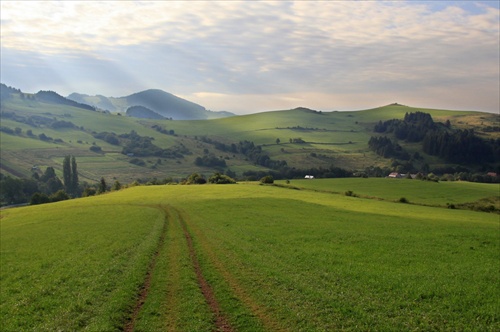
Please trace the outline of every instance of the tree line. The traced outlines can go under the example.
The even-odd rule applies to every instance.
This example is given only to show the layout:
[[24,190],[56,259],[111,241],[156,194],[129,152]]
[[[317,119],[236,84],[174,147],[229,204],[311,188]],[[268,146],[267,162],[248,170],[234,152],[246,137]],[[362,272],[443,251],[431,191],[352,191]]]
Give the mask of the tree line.
[[[452,129],[449,119],[445,124],[434,122],[430,114],[422,112],[416,112],[414,113],[406,113],[403,120],[395,119],[389,120],[384,122],[380,121],[374,126],[374,131],[378,133],[392,134],[396,139],[414,143],[421,143],[422,149],[427,154],[440,157],[449,163],[459,163],[463,164],[476,165],[484,163],[498,163],[500,154],[500,139],[495,139],[485,140],[475,134],[474,130],[468,130]],[[371,137],[368,143],[369,147],[378,154],[386,158],[395,158],[407,161],[409,156],[398,143],[392,141],[387,137]]]
[[65,156],[63,160],[62,171],[62,181],[58,177],[54,168],[50,166],[43,172],[36,167],[33,168],[32,176],[28,179],[24,178],[18,179],[0,173],[0,205],[5,205],[24,204],[28,203],[33,204],[40,204],[58,201],[85,196],[89,196],[106,192],[112,189],[116,190],[121,188],[121,184],[117,181],[110,188],[106,183],[103,177],[98,184],[90,185],[87,183],[80,183],[79,180],[76,158],[73,156]]
[[443,158],[448,162],[455,163],[475,164],[487,162],[496,163],[500,155],[500,139],[492,140],[485,140],[475,135],[474,130],[457,130],[453,132],[439,131],[428,132],[425,136],[422,143],[423,151],[429,154]]
[[[228,153],[236,153],[244,155],[247,159],[257,165],[263,166],[275,170],[279,170],[286,167],[288,163],[284,160],[274,160],[269,157],[262,149],[261,145],[255,145],[254,142],[245,140],[237,143],[226,144],[203,136],[200,139],[202,142],[214,145],[215,149]],[[197,160],[199,162],[198,157]]]

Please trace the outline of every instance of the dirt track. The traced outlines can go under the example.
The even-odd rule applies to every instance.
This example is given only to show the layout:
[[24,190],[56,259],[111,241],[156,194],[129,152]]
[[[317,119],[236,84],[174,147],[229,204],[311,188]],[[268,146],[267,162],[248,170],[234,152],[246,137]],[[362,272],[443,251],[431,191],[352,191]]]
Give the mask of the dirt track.
[[199,286],[211,310],[214,314],[215,318],[215,325],[216,331],[225,331],[229,332],[234,330],[229,323],[227,318],[222,312],[211,287],[206,280],[202,273],[201,269],[193,244],[192,238],[187,229],[186,223],[181,216],[180,221],[188,246],[189,252],[192,262],[197,278]]
[[136,303],[134,310],[130,319],[126,325],[124,329],[125,332],[133,332],[134,328],[138,315],[148,295],[152,277],[160,251],[164,244],[167,228],[167,217],[166,215],[163,227],[157,247],[148,267],[145,279],[138,297]]
[[[197,255],[193,244],[193,240],[188,230],[185,222],[180,213],[178,213],[180,225],[187,243],[187,247],[194,271],[195,272],[199,287],[210,309],[214,315],[214,331],[229,332],[235,331],[230,324],[227,318],[221,310],[212,288],[203,275]],[[137,298],[135,306],[130,318],[124,328],[124,332],[133,332],[140,311],[148,296],[152,278],[159,255],[164,245],[169,219],[170,217],[167,208],[164,208],[165,218],[163,227],[157,247],[148,267],[143,284]]]

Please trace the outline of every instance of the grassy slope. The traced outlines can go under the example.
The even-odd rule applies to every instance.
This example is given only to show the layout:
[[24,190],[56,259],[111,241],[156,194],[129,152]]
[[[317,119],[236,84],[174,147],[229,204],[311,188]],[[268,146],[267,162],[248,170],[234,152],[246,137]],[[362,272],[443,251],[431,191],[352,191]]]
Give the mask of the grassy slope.
[[[173,186],[137,187],[106,195],[40,206],[1,211],[1,319],[7,328],[19,326],[40,330],[95,328],[118,329],[132,308],[135,289],[139,287],[163,224],[162,208],[169,214],[165,246],[161,251],[148,298],[136,326],[140,330],[209,330],[211,318],[197,291],[179,226],[179,218],[183,219],[193,237],[203,269],[232,325],[239,330],[337,330],[341,329],[382,330],[496,330],[500,328],[497,309],[499,293],[497,266],[500,246],[498,234],[498,215],[395,203],[388,201],[369,200],[310,190],[293,190],[250,183],[224,186]],[[427,191],[436,198],[446,195],[440,202],[464,200],[464,189],[473,190],[478,197],[491,195],[490,187],[480,186],[472,188],[466,183],[456,182],[446,190],[436,191],[436,183],[422,182],[415,188],[413,181],[402,182],[407,188],[388,188],[384,197],[390,198],[400,189],[406,189],[410,201]],[[364,184],[340,180],[312,181],[303,184],[317,190],[348,187],[355,192],[375,192],[381,183],[369,178]]]
[[[417,180],[397,179],[375,178],[366,179],[362,178],[346,178],[344,179],[323,179],[320,181],[312,180],[294,180],[290,181],[289,186],[294,187],[317,190],[334,193],[343,194],[348,191],[353,191],[353,194],[363,197],[371,197],[384,200],[397,201],[402,197],[407,198],[410,203],[439,206],[446,206],[448,203],[453,204],[457,204],[476,201],[483,198],[492,197],[498,197],[499,191],[499,184],[490,184],[466,182],[429,182]],[[285,181],[276,181],[280,184],[285,185]]]
[[[419,110],[429,112],[439,121],[451,120],[454,126],[473,126],[480,132],[481,126],[494,125],[498,116],[484,113],[434,110],[413,108],[402,106],[387,106],[365,111],[317,113],[301,109],[261,113],[220,119],[195,121],[141,120],[121,116],[98,113],[64,106],[45,104],[30,100],[14,99],[2,104],[2,110],[13,111],[23,116],[40,115],[72,122],[86,130],[53,130],[49,128],[35,128],[7,119],[2,119],[2,125],[12,128],[20,127],[23,133],[21,137],[0,133],[1,151],[0,162],[8,167],[4,171],[14,168],[21,174],[29,176],[32,165],[52,166],[60,170],[64,156],[70,154],[76,156],[83,179],[91,182],[99,180],[102,176],[109,180],[116,179],[127,183],[142,177],[184,177],[195,171],[210,175],[214,170],[196,167],[193,162],[206,148],[216,155],[225,158],[229,168],[241,174],[245,170],[263,168],[248,164],[245,157],[215,150],[213,146],[195,140],[195,136],[204,136],[226,143],[237,143],[242,140],[248,140],[264,146],[263,148],[273,159],[286,160],[289,166],[300,168],[337,166],[358,171],[369,166],[387,166],[390,162],[368,150],[367,143],[372,133],[373,124],[379,120],[404,117],[404,113]],[[141,135],[154,137],[156,145],[165,148],[183,144],[193,153],[181,159],[162,160],[162,164],[157,164],[158,158],[145,158],[146,167],[139,167],[128,163],[129,158],[121,154],[121,148],[93,138],[91,132],[113,131],[118,134],[127,133],[134,130]],[[35,135],[43,133],[50,137],[63,139],[64,143],[47,143],[27,137],[25,133],[30,128]],[[173,129],[178,136],[163,135],[150,128],[155,123],[169,130]],[[94,143],[102,147],[104,154],[96,154],[88,150]],[[288,139],[301,137],[307,144],[291,144]],[[440,162],[429,157],[427,161],[431,164]],[[485,138],[499,134],[484,133]],[[420,149],[415,145],[408,147],[413,150]],[[299,126],[308,130],[290,129]],[[276,145],[276,139],[280,139],[281,143]]]

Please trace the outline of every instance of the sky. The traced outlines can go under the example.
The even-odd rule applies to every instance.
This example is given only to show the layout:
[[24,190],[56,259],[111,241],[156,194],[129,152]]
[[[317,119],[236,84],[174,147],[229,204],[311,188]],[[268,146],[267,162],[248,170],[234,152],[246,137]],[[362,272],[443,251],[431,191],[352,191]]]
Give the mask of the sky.
[[413,107],[484,111],[498,113],[500,108],[500,1],[303,1],[9,1],[1,0],[0,58],[1,82],[27,92],[52,90],[66,96],[73,92],[119,97],[148,89],[161,89],[215,111],[229,111],[239,114],[304,107],[323,111],[368,109],[396,102]]

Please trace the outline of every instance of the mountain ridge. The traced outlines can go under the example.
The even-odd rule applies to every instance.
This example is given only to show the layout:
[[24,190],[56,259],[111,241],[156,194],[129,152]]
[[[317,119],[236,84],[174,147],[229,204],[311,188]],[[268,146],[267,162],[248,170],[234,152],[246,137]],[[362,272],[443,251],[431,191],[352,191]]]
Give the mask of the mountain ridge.
[[135,106],[141,106],[155,113],[164,118],[170,118],[174,120],[199,120],[221,118],[235,115],[229,112],[217,112],[211,111],[200,105],[185,99],[176,96],[160,89],[148,89],[121,97],[106,97],[102,95],[91,96],[83,94],[75,93],[70,94],[67,98],[77,102],[89,104],[95,107],[112,112],[123,113],[133,117],[144,118],[150,118],[152,112],[136,112],[126,113],[129,108]]

